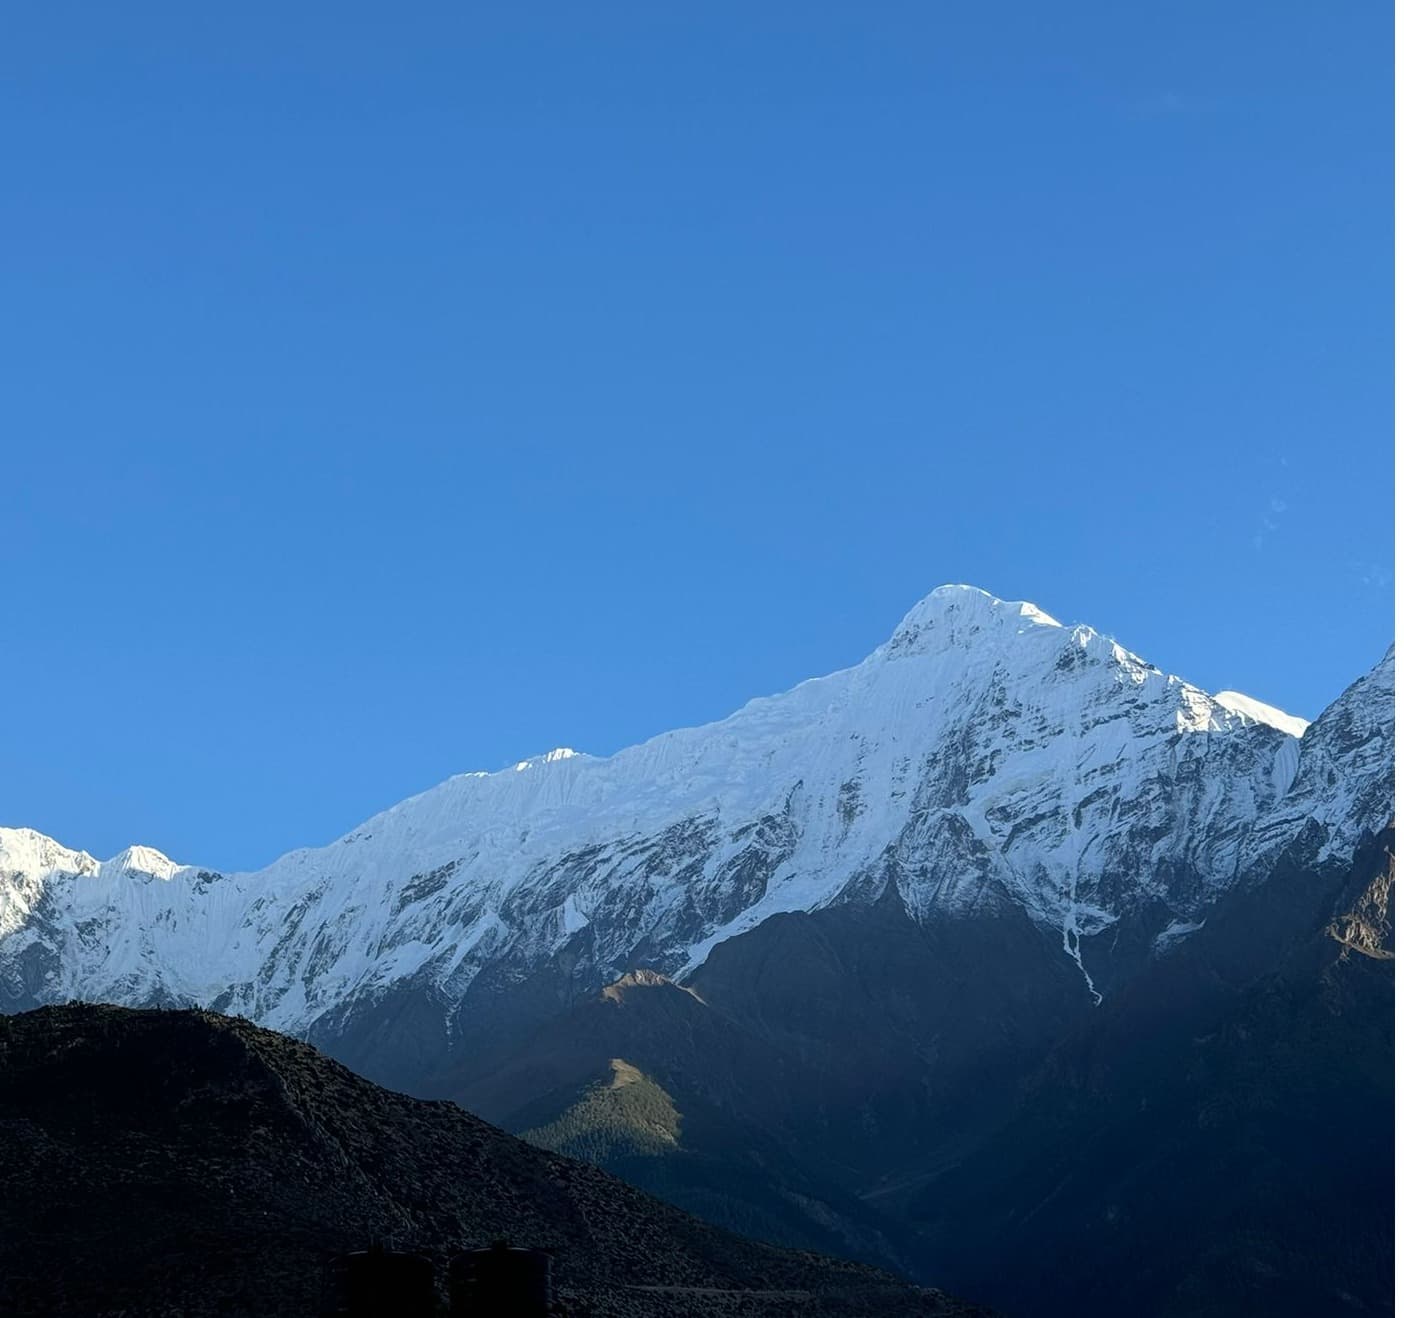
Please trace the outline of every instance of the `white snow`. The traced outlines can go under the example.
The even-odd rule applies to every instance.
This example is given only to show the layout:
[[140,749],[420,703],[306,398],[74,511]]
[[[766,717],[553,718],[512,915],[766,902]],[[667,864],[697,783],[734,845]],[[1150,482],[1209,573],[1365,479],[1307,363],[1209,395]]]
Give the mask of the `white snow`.
[[[890,638],[856,666],[752,702],[719,723],[671,732],[603,759],[559,749],[496,773],[465,773],[393,806],[328,846],[291,852],[261,871],[212,876],[137,846],[102,864],[30,830],[0,829],[0,983],[27,947],[45,949],[54,967],[45,1000],[82,997],[141,1003],[158,995],[221,1006],[295,1033],[346,1000],[425,974],[446,1003],[460,999],[475,975],[504,956],[540,965],[590,925],[589,952],[610,979],[641,941],[665,949],[666,969],[684,975],[716,945],[775,914],[876,897],[890,884],[918,918],[973,911],[1011,899],[1060,941],[1099,1001],[1087,964],[1096,939],[1142,903],[1169,901],[1163,874],[1189,868],[1199,879],[1174,919],[1187,925],[1313,812],[1347,832],[1371,823],[1350,814],[1360,776],[1378,772],[1383,752],[1375,741],[1339,765],[1327,743],[1340,717],[1329,711],[1298,741],[1300,721],[1240,696],[1228,702],[1158,670],[1087,626],[1066,627],[1032,604],[1005,602],[968,586],[944,586],[913,607]],[[1372,719],[1384,707],[1367,683]]]
[[1175,920],[1166,926],[1154,941],[1154,948],[1157,953],[1162,953],[1177,943],[1203,927],[1204,921]]
[[1309,725],[1309,720],[1288,714],[1277,708],[1235,691],[1227,690],[1219,692],[1213,699],[1219,703],[1257,722],[1266,724],[1295,737],[1300,737]]
[[539,765],[550,764],[577,757],[580,753],[570,748],[556,748],[542,755],[518,762],[513,766],[515,771],[520,772]]
[[562,906],[562,925],[567,933],[575,933],[589,924],[589,919],[580,909],[574,893],[568,895]]

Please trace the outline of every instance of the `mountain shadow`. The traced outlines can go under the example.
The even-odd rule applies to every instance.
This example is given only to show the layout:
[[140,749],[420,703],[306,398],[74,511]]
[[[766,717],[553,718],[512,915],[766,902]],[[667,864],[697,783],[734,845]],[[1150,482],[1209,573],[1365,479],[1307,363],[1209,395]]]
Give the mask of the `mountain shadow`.
[[1332,885],[1288,856],[1268,884],[1230,896],[1198,937],[1162,961],[1091,1027],[1068,1038],[1026,1083],[1019,1106],[1001,1130],[913,1197],[908,1214],[927,1226],[932,1271],[949,1269],[950,1285],[987,1285],[983,1294],[1015,1315],[1071,1311],[1086,1315],[1145,1314],[1152,1318],[1336,1318],[1393,1313],[1393,829],[1362,848],[1344,885]]
[[447,1102],[428,1102],[383,1090],[303,1044],[236,1019],[210,1013],[70,1005],[0,1019],[0,1312],[110,1318],[125,1314],[312,1316],[321,1306],[327,1260],[378,1241],[437,1259],[501,1238],[551,1252],[565,1312],[578,1316],[775,1313],[976,1315],[984,1312],[935,1291],[917,1289],[875,1269],[747,1241],[659,1202],[595,1168],[527,1145]]

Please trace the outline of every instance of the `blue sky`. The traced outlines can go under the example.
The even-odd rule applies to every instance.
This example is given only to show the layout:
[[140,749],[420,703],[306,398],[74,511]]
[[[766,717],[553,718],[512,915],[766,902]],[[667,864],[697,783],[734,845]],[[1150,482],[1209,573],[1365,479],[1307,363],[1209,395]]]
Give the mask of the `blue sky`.
[[1108,632],[1161,667],[1312,715],[1380,656],[1392,633],[1391,15],[1384,4],[1208,2],[595,5],[64,4],[10,8],[0,52],[3,505],[0,823],[31,825],[103,856],[138,840],[188,861],[242,868],[335,836],[376,810],[457,771],[500,766],[559,744],[603,753],[858,660],[935,584],[964,580]]

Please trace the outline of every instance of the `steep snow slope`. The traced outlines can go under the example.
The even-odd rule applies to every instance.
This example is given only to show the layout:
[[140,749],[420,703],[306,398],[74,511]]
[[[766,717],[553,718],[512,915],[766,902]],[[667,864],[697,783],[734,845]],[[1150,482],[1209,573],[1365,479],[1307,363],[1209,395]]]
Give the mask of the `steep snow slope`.
[[679,974],[699,964],[711,947],[776,913],[895,893],[919,919],[1017,903],[1081,965],[1081,940],[1135,914],[1183,935],[1220,891],[1256,870],[1318,815],[1322,851],[1343,855],[1393,800],[1377,786],[1393,738],[1380,693],[1393,685],[1392,656],[1307,731],[1301,756],[1291,717],[1239,697],[1227,703],[1158,670],[1087,627],[1065,627],[1031,604],[1003,602],[970,587],[948,586],[917,604],[887,642],[857,666],[756,701],[715,725],[669,733],[605,759],[558,750],[496,774],[464,774],[391,808],[328,847],[291,852],[260,873],[223,875],[175,865],[153,850],[135,847],[103,865],[27,830],[0,830],[0,1000],[20,1005],[77,997],[132,1003],[173,1001],[209,1004],[301,1033],[325,1014],[412,981],[450,1012],[486,969],[520,980],[544,964],[565,965],[583,991],[640,964]]
[[1238,692],[1226,690],[1216,694],[1214,698],[1217,703],[1242,713],[1249,718],[1275,727],[1296,737],[1300,737],[1309,725],[1309,720],[1287,714],[1271,706]]
[[1289,790],[1262,826],[1254,847],[1267,852],[1300,834],[1304,819],[1314,822],[1302,840],[1314,849],[1308,859],[1345,861],[1366,832],[1376,832],[1394,817],[1394,785],[1395,656],[1392,644],[1378,665],[1352,685],[1303,734]]

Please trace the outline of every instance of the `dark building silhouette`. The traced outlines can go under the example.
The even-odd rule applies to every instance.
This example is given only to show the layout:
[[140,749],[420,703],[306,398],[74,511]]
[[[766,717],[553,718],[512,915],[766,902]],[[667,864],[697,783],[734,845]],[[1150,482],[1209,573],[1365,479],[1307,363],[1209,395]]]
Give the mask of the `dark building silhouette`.
[[505,1241],[498,1241],[488,1248],[465,1252],[453,1257],[449,1271],[452,1318],[546,1318],[552,1311],[551,1257],[543,1251],[510,1247]]
[[430,1259],[419,1255],[388,1251],[375,1245],[367,1250],[340,1256],[329,1265],[328,1303],[323,1309],[328,1318],[435,1318],[439,1311],[434,1282],[434,1268]]

